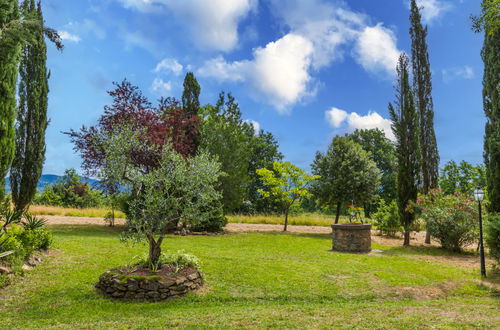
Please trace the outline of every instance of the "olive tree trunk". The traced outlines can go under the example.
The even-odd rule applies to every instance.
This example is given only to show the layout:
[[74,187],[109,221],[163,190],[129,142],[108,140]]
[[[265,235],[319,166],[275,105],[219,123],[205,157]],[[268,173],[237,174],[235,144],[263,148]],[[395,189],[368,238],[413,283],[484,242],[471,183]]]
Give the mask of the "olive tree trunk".
[[161,245],[164,237],[160,236],[156,241],[153,236],[154,235],[148,235],[149,249],[148,267],[152,270],[156,269],[161,255]]
[[336,216],[335,220],[335,224],[338,224],[340,215],[341,206],[341,202],[338,202],[337,205]]

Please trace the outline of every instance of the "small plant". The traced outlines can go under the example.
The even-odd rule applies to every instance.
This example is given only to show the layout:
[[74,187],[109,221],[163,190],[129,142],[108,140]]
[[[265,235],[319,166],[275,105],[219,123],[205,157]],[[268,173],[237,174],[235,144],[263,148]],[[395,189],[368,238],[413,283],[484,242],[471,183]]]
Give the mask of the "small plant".
[[382,199],[377,211],[372,216],[374,220],[374,224],[376,227],[382,234],[393,237],[399,232],[403,231],[399,218],[397,206],[395,200],[388,204]]
[[162,267],[170,265],[175,267],[175,271],[176,273],[183,269],[190,267],[195,268],[199,270],[200,266],[199,260],[196,256],[184,253],[183,251],[177,251],[177,253],[162,253],[156,262],[151,266],[148,255],[142,257],[136,256],[131,264],[128,268],[133,268],[136,266],[138,266],[151,269],[151,271],[156,272],[162,268]]
[[363,223],[362,215],[363,208],[359,207],[356,206],[351,204],[352,205],[348,205],[349,218],[349,222],[351,223],[356,222],[354,223],[359,222]]
[[23,212],[19,210],[14,210],[12,209],[10,204],[10,200],[6,198],[4,201],[0,202],[0,224],[2,224],[0,231],[7,232],[8,227],[13,224],[18,223],[19,223],[22,217]]
[[25,214],[24,212],[24,218],[22,222],[21,223],[24,228],[24,229],[28,230],[32,230],[32,231],[45,227],[47,221],[43,218],[40,218],[30,213],[26,212]]

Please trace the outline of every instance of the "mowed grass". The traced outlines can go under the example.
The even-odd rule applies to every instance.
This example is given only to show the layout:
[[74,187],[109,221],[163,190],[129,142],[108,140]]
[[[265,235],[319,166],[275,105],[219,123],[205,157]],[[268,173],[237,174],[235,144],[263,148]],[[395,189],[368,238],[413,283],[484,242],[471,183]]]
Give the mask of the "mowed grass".
[[427,328],[497,328],[500,324],[498,292],[476,284],[478,270],[432,260],[432,255],[447,256],[442,250],[393,248],[377,245],[373,247],[385,252],[369,254],[348,254],[329,251],[330,239],[328,235],[265,233],[228,234],[217,236],[169,236],[162,245],[165,251],[183,250],[201,258],[206,284],[202,290],[178,299],[156,303],[117,301],[101,297],[92,287],[99,275],[107,269],[128,263],[135,256],[145,253],[146,245],[128,246],[118,242],[119,228],[74,226],[52,226],[55,233],[55,248],[43,263],[0,293],[0,328],[110,328],[119,329],[142,328],[231,328],[235,327],[256,328],[396,328],[414,329]]

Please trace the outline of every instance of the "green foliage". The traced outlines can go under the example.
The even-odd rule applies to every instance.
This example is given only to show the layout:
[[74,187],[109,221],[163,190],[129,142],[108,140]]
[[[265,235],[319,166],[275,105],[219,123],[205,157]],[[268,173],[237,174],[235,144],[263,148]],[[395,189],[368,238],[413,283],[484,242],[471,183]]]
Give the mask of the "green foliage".
[[[483,87],[483,108],[485,113],[486,119],[484,142],[484,159],[486,170],[486,176],[488,197],[490,201],[488,210],[493,213],[500,213],[500,92],[499,88],[500,84],[500,29],[496,29],[495,31],[491,30],[485,33],[484,45],[481,53],[484,64]],[[484,6],[486,2],[482,2]],[[498,9],[498,1],[496,6]]]
[[482,11],[480,16],[472,16],[473,29],[477,32],[484,30],[487,35],[492,35],[500,30],[500,0],[483,0],[482,5]]
[[[20,50],[18,38],[9,38],[8,42],[2,32],[0,43],[0,140],[0,201],[4,199],[5,182],[5,178],[10,168],[15,152],[15,125],[14,125],[16,114],[16,90],[18,71],[19,52]],[[8,27],[11,22],[19,20],[18,0],[1,0],[0,5],[0,31]]]
[[248,169],[249,184],[247,190],[247,196],[249,203],[244,204],[239,211],[250,213],[267,213],[279,211],[281,204],[272,198],[267,198],[263,199],[259,193],[259,189],[267,190],[266,188],[257,172],[258,169],[265,168],[269,170],[273,170],[273,163],[276,161],[280,161],[284,158],[282,154],[278,149],[279,147],[276,139],[272,133],[261,130],[258,134],[253,136],[251,140],[252,153]]
[[371,158],[375,163],[381,174],[381,178],[379,192],[380,197],[389,202],[393,200],[396,196],[396,179],[397,161],[395,145],[386,137],[384,132],[377,128],[375,129],[365,129],[359,130],[357,129],[352,133],[346,136],[360,145],[363,149],[371,154]]
[[254,131],[252,126],[242,120],[239,106],[231,94],[226,95],[222,92],[215,107],[210,105],[203,108],[201,114],[203,121],[201,129],[201,149],[206,151],[215,156],[221,164],[221,168],[225,175],[220,178],[219,188],[222,193],[222,202],[226,213],[240,208],[247,195],[247,189],[250,183],[249,168],[252,157],[252,140],[254,136]]
[[426,227],[431,236],[437,238],[443,248],[454,251],[460,251],[463,247],[476,241],[478,236],[478,215],[475,203],[463,194],[457,193],[450,195],[445,195],[441,189],[435,189],[430,191],[428,195],[420,195],[416,203],[416,210],[420,212],[421,216],[426,222]]
[[373,214],[374,224],[379,231],[383,234],[393,237],[399,232],[403,231],[399,218],[398,208],[396,202],[394,200],[389,203],[387,203],[382,199],[376,212]]
[[311,182],[321,177],[315,175],[311,175],[289,162],[280,162],[274,161],[272,170],[265,168],[258,169],[256,173],[260,176],[264,186],[270,189],[259,189],[258,192],[265,198],[273,197],[277,201],[281,203],[285,217],[284,231],[287,231],[288,216],[291,206],[296,202],[300,202],[301,199],[311,195],[308,188]]
[[316,180],[313,186],[313,193],[323,206],[337,206],[337,224],[341,207],[345,202],[360,204],[372,202],[375,197],[380,185],[380,172],[375,163],[371,158],[372,155],[351,139],[346,137],[334,137],[325,155],[317,152],[315,161],[312,165],[313,173],[321,177],[319,180]]
[[422,188],[425,195],[430,189],[438,187],[439,169],[439,156],[434,128],[434,114],[432,94],[432,77],[429,59],[427,43],[427,27],[422,27],[420,10],[416,0],[411,1],[410,27],[411,45],[411,59],[413,79],[414,102],[419,118],[419,124],[418,129],[420,149],[420,161],[422,181]]
[[440,187],[445,194],[452,194],[456,192],[460,192],[464,194],[470,194],[479,186],[483,186],[486,184],[485,167],[481,165],[473,166],[464,160],[458,164],[452,160],[446,163],[441,172],[440,181]]
[[22,222],[21,223],[25,230],[36,230],[42,228],[46,225],[46,221],[44,218],[40,218],[34,215],[27,212],[25,213],[24,214],[24,218]]
[[[196,256],[184,253],[183,251],[178,251],[175,253],[162,253],[156,263],[151,269],[152,271],[156,271],[167,265],[174,266],[176,273],[183,269],[188,268],[194,268],[199,270],[201,269],[199,260]],[[134,262],[135,265],[147,268],[149,265],[149,260],[147,255]]]
[[81,178],[74,169],[69,169],[65,171],[64,176],[55,184],[45,186],[44,190],[35,197],[34,202],[39,205],[45,205],[69,207],[83,208],[92,207],[98,207],[104,205],[106,202],[103,193],[96,189],[92,189],[89,184],[82,181]]
[[161,244],[165,236],[170,230],[180,227],[189,229],[201,221],[212,219],[222,213],[220,201],[220,194],[215,187],[221,174],[219,163],[215,161],[205,152],[200,152],[194,157],[186,160],[168,144],[164,145],[162,152],[162,158],[155,168],[145,172],[143,168],[135,166],[128,153],[123,151],[133,148],[149,148],[139,140],[139,132],[134,132],[125,127],[117,127],[114,134],[104,145],[106,156],[106,166],[103,170],[103,176],[116,183],[126,185],[131,185],[133,193],[128,202],[127,218],[129,230],[124,238],[146,239],[149,244],[149,266],[153,270],[161,254]]
[[398,161],[397,186],[397,199],[400,222],[404,228],[404,246],[410,245],[410,232],[415,220],[415,214],[408,211],[407,208],[411,202],[415,202],[417,198],[420,183],[421,161],[419,134],[419,119],[409,81],[409,60],[406,54],[402,53],[398,61],[395,104],[389,104],[389,111],[392,122],[392,128],[397,141],[396,146]]
[[[48,81],[49,75],[46,68],[46,46],[43,31],[39,28],[33,38],[32,42],[23,46],[21,52],[18,111],[17,115],[16,140],[16,151],[10,172],[10,181],[12,192],[12,199],[17,210],[24,210],[29,205],[36,193],[37,184],[42,173],[43,164],[45,159],[45,133],[48,123],[47,115],[48,101]],[[43,26],[43,17],[40,3],[36,6],[34,0],[25,0],[22,5],[22,16],[32,18],[40,21],[40,25]]]
[[182,105],[183,109],[191,114],[196,115],[200,107],[199,97],[201,90],[200,86],[193,73],[192,72],[188,72],[185,77],[183,85],[184,88],[182,96]]
[[490,252],[490,256],[496,261],[497,266],[496,264],[497,270],[500,266],[500,214],[489,214],[488,219],[486,223],[486,235],[485,242],[488,247]]

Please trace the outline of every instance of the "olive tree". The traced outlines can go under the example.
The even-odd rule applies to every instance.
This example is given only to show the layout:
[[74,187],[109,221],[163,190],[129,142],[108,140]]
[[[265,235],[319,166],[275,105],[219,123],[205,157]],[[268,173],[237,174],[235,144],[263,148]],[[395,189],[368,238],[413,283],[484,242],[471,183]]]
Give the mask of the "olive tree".
[[129,230],[125,238],[145,239],[149,245],[148,266],[153,269],[157,264],[161,254],[161,244],[172,225],[180,225],[188,228],[221,212],[219,201],[221,197],[220,193],[216,190],[216,183],[221,175],[220,164],[214,160],[207,153],[202,152],[192,158],[185,159],[167,143],[162,149],[161,158],[154,168],[140,167],[129,158],[137,148],[148,148],[150,147],[139,139],[140,132],[134,132],[125,128],[112,136],[108,136],[104,144],[106,151],[106,160],[102,175],[107,178],[131,188],[132,195],[128,203],[127,217]]
[[275,161],[273,164],[273,169],[272,171],[266,168],[257,169],[256,173],[260,176],[264,186],[270,188],[269,190],[259,189],[258,192],[265,198],[273,197],[282,204],[285,216],[284,231],[287,231],[288,219],[289,210],[293,204],[310,195],[308,188],[311,182],[319,178],[319,176],[311,175],[289,162],[279,162]]

